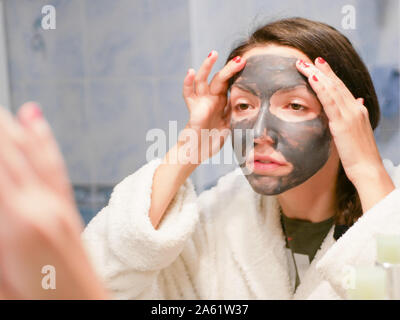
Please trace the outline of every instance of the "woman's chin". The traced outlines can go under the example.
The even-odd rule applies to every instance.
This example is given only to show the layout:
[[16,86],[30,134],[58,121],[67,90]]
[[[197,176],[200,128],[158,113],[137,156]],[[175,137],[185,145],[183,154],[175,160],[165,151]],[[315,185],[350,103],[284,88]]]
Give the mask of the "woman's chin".
[[276,195],[281,193],[284,192],[282,184],[281,177],[272,176],[258,175],[253,173],[253,174],[246,176],[246,179],[247,177],[249,183],[255,192],[264,195]]

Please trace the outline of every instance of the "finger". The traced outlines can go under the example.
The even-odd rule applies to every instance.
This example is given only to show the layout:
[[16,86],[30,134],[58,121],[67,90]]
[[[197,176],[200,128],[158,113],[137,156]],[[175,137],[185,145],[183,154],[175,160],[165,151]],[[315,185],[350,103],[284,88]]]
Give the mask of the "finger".
[[185,100],[185,102],[188,98],[192,98],[194,95],[194,86],[195,70],[193,69],[189,69],[184,80],[183,87],[183,96]]
[[[0,143],[2,143],[0,150],[0,204],[9,198],[11,192],[15,189],[17,185],[17,181],[12,177],[11,172],[7,168],[7,166],[3,163],[2,158],[4,154],[7,155],[8,143],[3,145],[3,141],[7,138],[3,135],[5,134],[0,134]],[[0,124],[1,122],[0,128],[4,130],[4,125],[8,126],[11,117],[5,110],[0,107]],[[0,210],[0,217],[2,213]]]
[[345,97],[346,98],[350,98],[354,99],[353,95],[343,82],[335,73],[331,68],[328,62],[323,59],[322,57],[319,57],[315,59],[315,67],[321,71],[337,85],[342,91],[342,93]]
[[[0,163],[0,207],[6,200],[10,198],[10,194],[11,194],[16,190],[17,186],[16,182],[12,177],[9,172],[5,169],[1,161]],[[0,212],[0,217],[2,213],[3,212]]]
[[238,56],[227,63],[213,78],[210,84],[210,93],[216,95],[220,94],[224,94],[228,89],[229,79],[233,77],[235,74],[243,69],[246,63],[245,59]]
[[343,98],[341,97],[337,87],[318,69],[313,65],[301,60],[297,60],[296,65],[297,69],[306,76],[310,85],[316,94],[319,100],[323,107],[326,114],[330,120],[340,119],[342,116],[342,111],[340,107],[343,103]]
[[208,92],[208,77],[210,73],[212,68],[218,57],[218,53],[215,51],[211,51],[207,58],[204,61],[202,65],[198,71],[196,76],[195,77],[195,89],[196,93],[200,95],[209,93]]
[[66,168],[61,154],[55,139],[47,122],[44,118],[40,109],[37,104],[31,102],[23,105],[18,112],[18,118],[27,134],[29,138],[29,143],[25,144],[24,152],[26,157],[35,171],[38,177],[46,184],[64,197],[72,198],[72,194]]
[[367,118],[365,119],[369,119],[369,113],[368,109],[364,104],[364,98],[357,98],[356,101],[356,105],[358,105],[358,108],[353,108],[355,112],[356,116],[360,112]]
[[321,57],[317,57],[315,61],[315,67],[321,71],[331,79],[340,93],[343,101],[341,109],[341,112],[344,117],[352,115],[356,115],[361,110],[355,106],[354,102],[355,98],[351,92],[339,77],[335,73],[330,66],[328,62]]
[[25,158],[21,149],[22,146],[26,138],[23,133],[23,131],[19,124],[15,121],[10,113],[3,108],[0,108],[0,165],[5,176],[10,178],[12,182],[16,185],[21,185],[26,180],[34,179],[34,175],[28,162]]

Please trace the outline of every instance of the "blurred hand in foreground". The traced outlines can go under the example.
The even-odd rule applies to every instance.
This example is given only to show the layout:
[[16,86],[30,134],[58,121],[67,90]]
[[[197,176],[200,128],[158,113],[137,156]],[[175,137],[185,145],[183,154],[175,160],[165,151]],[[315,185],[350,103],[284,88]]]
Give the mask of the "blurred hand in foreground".
[[[0,299],[108,299],[107,292],[97,278],[84,249],[80,236],[84,226],[76,208],[63,160],[49,126],[37,105],[33,103],[26,103],[20,109],[16,119],[7,111],[0,107],[0,275]],[[54,272],[54,283],[49,284],[46,278],[51,278],[48,272]]]

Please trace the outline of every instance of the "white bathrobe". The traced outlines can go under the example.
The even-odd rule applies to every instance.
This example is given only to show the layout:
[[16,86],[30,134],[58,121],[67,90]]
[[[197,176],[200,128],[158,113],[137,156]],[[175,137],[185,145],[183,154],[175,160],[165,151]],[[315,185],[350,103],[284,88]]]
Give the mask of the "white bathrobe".
[[189,179],[182,185],[167,211],[158,230],[154,229],[149,219],[152,179],[160,160],[153,160],[125,179],[115,187],[108,205],[97,214],[87,226],[82,236],[87,249],[96,270],[115,299],[345,299],[349,267],[373,265],[376,257],[375,235],[379,233],[400,233],[400,166],[396,167],[389,161],[385,160],[385,167],[398,187],[367,212],[343,235],[336,242],[333,236],[333,226],[308,269],[301,279],[301,283],[294,294],[289,274],[289,262],[286,251],[276,196],[263,196],[254,192],[239,168],[221,178],[216,186],[197,196]]

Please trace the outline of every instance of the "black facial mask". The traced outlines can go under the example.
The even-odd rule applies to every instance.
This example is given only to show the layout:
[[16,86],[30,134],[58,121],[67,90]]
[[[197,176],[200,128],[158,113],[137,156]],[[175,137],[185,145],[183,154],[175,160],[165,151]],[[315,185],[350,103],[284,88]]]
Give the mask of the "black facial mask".
[[[266,134],[270,139],[272,148],[281,153],[293,167],[290,173],[284,176],[260,175],[253,172],[249,174],[246,171],[246,177],[253,188],[257,193],[268,195],[279,194],[303,183],[311,177],[324,166],[328,159],[330,154],[331,136],[326,115],[322,109],[318,116],[312,119],[298,122],[291,122],[283,120],[270,112],[270,100],[274,93],[283,89],[291,89],[301,86],[306,87],[311,93],[315,95],[307,80],[297,69],[295,65],[297,59],[272,55],[259,55],[248,58],[244,69],[233,78],[233,85],[250,92],[258,97],[261,102],[258,114],[240,121],[231,120],[231,129],[242,129],[240,134],[234,131],[232,135],[236,158],[245,158],[246,144],[245,129],[253,129],[254,139]],[[242,143],[241,148],[235,148],[238,143]],[[245,163],[241,163],[242,171],[245,167]],[[252,140],[255,148],[256,143]]]

